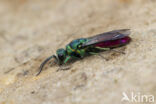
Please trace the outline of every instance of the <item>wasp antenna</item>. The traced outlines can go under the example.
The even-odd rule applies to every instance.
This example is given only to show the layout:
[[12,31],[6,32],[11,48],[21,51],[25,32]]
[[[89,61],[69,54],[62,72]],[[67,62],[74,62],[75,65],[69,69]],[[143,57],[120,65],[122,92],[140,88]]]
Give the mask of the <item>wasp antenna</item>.
[[53,58],[57,59],[55,55],[53,55],[47,58],[47,59],[42,62],[39,68],[39,72],[35,75],[38,76],[40,74],[43,69],[43,68],[47,62]]

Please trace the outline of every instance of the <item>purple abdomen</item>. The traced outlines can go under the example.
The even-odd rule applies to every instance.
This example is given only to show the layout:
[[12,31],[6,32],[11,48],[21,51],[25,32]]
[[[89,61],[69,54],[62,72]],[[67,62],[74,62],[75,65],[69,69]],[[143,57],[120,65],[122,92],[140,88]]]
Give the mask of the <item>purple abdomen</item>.
[[107,48],[112,48],[120,46],[125,45],[131,41],[131,38],[127,36],[125,37],[120,39],[107,41],[95,44],[96,47]]

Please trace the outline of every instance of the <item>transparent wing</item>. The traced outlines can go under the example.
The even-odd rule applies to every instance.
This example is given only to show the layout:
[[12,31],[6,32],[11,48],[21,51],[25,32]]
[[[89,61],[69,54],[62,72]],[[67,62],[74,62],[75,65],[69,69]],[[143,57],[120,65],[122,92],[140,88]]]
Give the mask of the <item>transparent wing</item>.
[[88,40],[89,41],[83,44],[82,43],[82,47],[86,47],[87,46],[92,45],[106,41],[114,40],[123,38],[123,37],[127,36],[131,33],[130,30],[131,29],[122,29],[118,30],[114,30],[109,32],[104,32],[106,33],[99,34],[95,36],[87,38]]

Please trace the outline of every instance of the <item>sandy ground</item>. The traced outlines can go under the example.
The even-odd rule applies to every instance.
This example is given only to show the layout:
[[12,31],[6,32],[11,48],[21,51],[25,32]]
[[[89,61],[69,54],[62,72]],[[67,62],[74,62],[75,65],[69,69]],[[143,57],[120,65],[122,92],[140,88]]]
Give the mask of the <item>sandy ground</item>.
[[[132,92],[133,93],[139,96],[146,95],[152,95],[156,97],[156,18],[156,0],[0,0],[0,76],[0,104],[130,104],[137,103],[134,101],[121,101],[124,92],[130,97]],[[126,46],[115,49],[127,53],[125,54],[117,53],[113,51],[100,53],[109,60],[105,60],[96,55],[77,61],[71,65],[71,69],[69,70],[56,72],[58,66],[50,67],[50,63],[38,77],[34,76],[38,72],[38,68],[42,61],[49,56],[56,53],[56,49],[64,47],[72,40],[78,38],[92,36],[99,33],[122,28],[127,28],[131,29],[132,42]],[[149,102],[142,101],[143,104],[149,104]]]

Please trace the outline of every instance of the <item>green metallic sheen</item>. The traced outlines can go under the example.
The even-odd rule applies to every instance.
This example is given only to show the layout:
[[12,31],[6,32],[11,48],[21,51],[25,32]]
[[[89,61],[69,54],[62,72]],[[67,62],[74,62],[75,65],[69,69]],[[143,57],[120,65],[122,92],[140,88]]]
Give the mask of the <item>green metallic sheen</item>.
[[[89,39],[82,38],[74,40],[67,45],[66,44],[66,49],[61,48],[56,51],[57,56],[53,55],[49,57],[41,64],[40,69],[40,71],[35,75],[39,75],[41,72],[46,62],[47,63],[51,58],[55,58],[55,59],[59,65],[65,64],[68,63],[69,60],[74,59],[78,59],[82,58],[88,54],[94,54],[92,53],[97,54],[94,52],[98,49],[99,51],[99,47],[95,47],[91,46],[85,47],[82,48],[82,44],[83,44],[89,41]],[[101,47],[100,50],[108,50],[108,47],[107,49],[105,48],[102,49]]]
[[67,45],[66,46],[66,50],[65,50],[62,48],[57,50],[57,52],[56,52],[58,57],[60,60],[59,59],[59,64],[66,64],[72,57],[72,59],[75,58],[83,58],[86,54],[86,52],[88,48],[89,47],[85,48],[81,48],[81,45],[89,40],[82,38],[81,38],[79,39],[74,40]]
[[80,58],[85,56],[85,53],[86,49],[84,48],[85,49],[81,48],[81,45],[89,40],[82,38],[81,38],[82,39],[78,39],[74,40],[67,45],[66,44],[66,48],[67,54],[73,57],[75,57],[75,56]]
[[[49,57],[41,63],[40,67],[40,71],[36,74],[39,75],[42,70],[44,66],[50,59],[54,58],[57,63],[58,64],[60,65],[68,63],[71,59],[80,59],[88,55],[96,54],[101,51],[109,50],[112,48],[110,47],[101,47],[97,45],[98,43],[114,40],[120,39],[128,36],[130,33],[129,29],[123,29],[119,30],[116,30],[100,34],[97,35],[92,37],[86,38],[84,38],[76,39],[72,41],[68,44],[67,44],[65,49],[61,48],[56,51],[56,55],[53,55]],[[125,40],[123,41],[127,41],[122,43],[126,44],[127,42],[128,41]],[[117,44],[120,45],[120,43]]]

